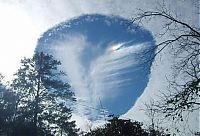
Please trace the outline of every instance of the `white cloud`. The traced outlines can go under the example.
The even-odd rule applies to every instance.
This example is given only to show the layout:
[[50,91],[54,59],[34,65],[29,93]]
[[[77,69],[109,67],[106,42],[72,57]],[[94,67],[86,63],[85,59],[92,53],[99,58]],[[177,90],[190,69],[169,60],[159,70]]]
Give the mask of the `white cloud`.
[[2,72],[6,77],[6,79],[10,79],[12,75],[16,70],[16,67],[19,67],[20,58],[21,59],[25,56],[31,56],[34,50],[34,46],[36,45],[38,36],[39,34],[37,30],[31,20],[29,16],[23,10],[18,7],[14,6],[15,5],[9,6],[10,5],[0,3],[0,19],[1,17],[0,26],[0,67],[0,72]]
[[[36,45],[37,39],[43,32],[57,24],[61,22],[83,14],[97,13],[104,14],[109,14],[118,15],[126,18],[130,18],[136,14],[138,8],[151,10],[156,8],[156,4],[157,0],[146,1],[138,0],[128,0],[125,2],[122,0],[100,0],[102,1],[94,0],[90,0],[86,1],[78,0],[74,1],[68,0],[49,0],[45,1],[39,0],[0,0],[0,16],[2,21],[0,25],[2,28],[0,33],[2,37],[0,41],[2,54],[1,58],[9,58],[6,63],[5,60],[1,59],[0,63],[2,67],[0,70],[11,78],[11,74],[15,71],[14,68],[19,62],[19,59],[23,56],[28,56],[28,54],[32,54],[31,50],[32,51]],[[187,20],[192,21],[196,19],[192,14],[195,12],[195,8],[191,8],[195,0],[189,1],[181,1],[183,0],[175,1],[172,0],[173,5],[170,5],[173,10],[180,11],[177,13],[184,13],[183,15],[187,16]],[[155,34],[160,29],[160,25],[161,21],[157,20],[157,21],[144,25]],[[5,64],[7,68],[7,62],[13,62],[9,69],[5,70]],[[12,56],[4,53],[12,51]],[[17,41],[13,40],[8,39],[17,39]],[[167,4],[172,2],[168,1]],[[184,12],[187,11],[187,13]],[[25,48],[28,47],[28,49]]]
[[[126,2],[123,0],[90,0],[86,1],[80,0],[73,1],[69,0],[49,0],[45,1],[39,0],[5,0],[0,0],[0,16],[1,20],[0,25],[0,67],[0,72],[1,72],[10,79],[13,72],[17,69],[19,64],[19,60],[24,56],[31,56],[36,45],[37,39],[41,34],[49,28],[62,21],[70,19],[78,15],[90,13],[94,13],[109,14],[119,15],[126,18],[130,18],[137,13],[138,8],[151,10],[156,8],[156,4],[157,0],[147,0],[149,1],[141,0],[126,0]],[[157,56],[157,61],[153,64],[151,72],[150,81],[147,87],[142,95],[135,104],[135,106],[125,115],[128,117],[138,119],[142,121],[144,117],[144,113],[141,112],[138,107],[139,107],[152,96],[152,97],[156,94],[158,90],[163,90],[166,86],[166,79],[165,77],[171,73],[171,67],[170,69],[172,63],[168,54],[168,50],[166,50],[161,56],[162,61],[161,62]],[[196,12],[196,8],[194,8],[194,4],[196,0],[170,0],[166,2],[168,7],[169,7],[180,15],[181,15],[182,19],[190,23],[198,22],[198,17],[194,16]],[[74,85],[83,89],[88,87],[84,84],[77,84],[83,80],[84,75],[79,75],[78,71],[82,71],[80,64],[76,62],[79,58],[79,56],[72,54],[66,54],[63,52],[66,58],[70,56],[71,61],[65,63],[69,63],[74,66],[78,66],[74,70],[71,66],[72,71],[70,76],[74,80],[79,81]],[[150,30],[154,35],[162,29],[163,20],[156,20],[155,22],[151,22],[147,24],[144,24],[146,28]],[[76,42],[84,43],[86,42],[83,36]],[[69,48],[73,52],[77,52],[82,51],[74,48]],[[81,94],[81,91],[79,95],[86,95],[81,99],[88,99],[88,94]],[[97,61],[101,62],[108,61],[103,58]],[[93,70],[93,75],[97,74],[94,67]],[[128,62],[124,65],[129,65],[134,62]],[[119,73],[114,73],[110,76],[115,76]],[[99,87],[95,83],[94,86]],[[87,82],[85,78],[83,81]],[[67,46],[63,47],[67,49]],[[102,95],[101,93],[96,95]],[[165,39],[167,36],[162,38]],[[159,42],[157,38],[157,42]],[[68,67],[70,68],[70,64]],[[96,79],[92,79],[95,81]]]
[[[74,90],[77,98],[77,107],[76,112],[85,115],[89,112],[91,112],[87,114],[91,114],[95,117],[98,116],[97,111],[93,109],[91,110],[81,104],[92,106],[90,107],[97,108],[99,105],[99,99],[101,98],[102,100],[111,98],[115,98],[118,94],[119,89],[117,88],[128,85],[124,83],[130,83],[131,81],[130,77],[128,78],[121,78],[120,75],[122,75],[126,72],[132,72],[130,71],[123,71],[123,69],[136,67],[139,65],[139,61],[137,61],[136,56],[139,53],[145,50],[149,45],[149,43],[140,43],[142,44],[123,46],[127,43],[118,43],[122,47],[113,51],[109,49],[112,48],[112,45],[108,46],[102,54],[99,54],[99,45],[91,45],[83,35],[78,34],[76,35],[68,36],[65,40],[61,41],[56,41],[49,45],[50,52],[53,52],[54,56],[62,62],[62,68],[68,75],[67,79],[70,83]],[[91,53],[99,55],[94,56],[90,59],[82,62],[85,54]]]

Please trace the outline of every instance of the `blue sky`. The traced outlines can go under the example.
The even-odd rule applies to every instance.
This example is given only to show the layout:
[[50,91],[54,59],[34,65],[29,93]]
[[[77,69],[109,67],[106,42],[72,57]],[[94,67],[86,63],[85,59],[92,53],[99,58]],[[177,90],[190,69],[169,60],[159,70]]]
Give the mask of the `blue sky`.
[[[169,79],[173,71],[171,67],[173,64],[173,59],[170,55],[170,50],[166,49],[158,56],[152,64],[151,68],[147,67],[146,72],[150,71],[149,78],[146,76],[139,86],[137,83],[138,95],[132,90],[133,86],[125,85],[128,92],[135,93],[130,95],[129,99],[124,99],[131,93],[121,93],[126,91],[121,91],[111,88],[106,90],[101,83],[106,82],[107,86],[112,87],[111,83],[116,85],[117,89],[121,84],[133,82],[132,74],[141,74],[141,68],[135,73],[126,69],[135,69],[137,60],[133,54],[154,44],[154,39],[156,44],[170,36],[166,35],[161,38],[156,35],[163,30],[162,25],[166,21],[161,19],[156,19],[152,21],[143,22],[143,29],[139,27],[139,35],[129,33],[121,26],[117,23],[111,23],[111,27],[106,26],[104,22],[104,16],[100,17],[100,21],[93,23],[86,22],[76,27],[75,22],[83,21],[86,14],[90,15],[98,14],[107,16],[110,20],[114,20],[110,15],[115,15],[117,19],[125,22],[133,17],[140,11],[137,9],[148,10],[157,10],[159,0],[126,0],[126,2],[123,0],[86,0],[88,1],[78,0],[74,1],[70,0],[50,0],[46,1],[38,0],[0,0],[0,16],[1,20],[0,25],[0,56],[0,70],[7,80],[11,80],[14,72],[19,68],[20,60],[24,57],[31,57],[33,54],[38,42],[38,39],[43,40],[48,38],[47,34],[51,35],[50,32],[52,32],[54,39],[47,41],[52,44],[49,50],[54,51],[58,59],[66,58],[67,61],[62,60],[64,68],[68,74],[68,80],[74,81],[72,85],[76,91],[78,97],[78,101],[84,105],[99,108],[99,96],[104,106],[113,112],[121,114],[131,107],[123,116],[124,117],[133,119],[144,122],[148,122],[148,118],[141,109],[143,105],[151,99],[157,99],[157,93],[161,92],[167,88],[167,83],[166,75]],[[165,0],[166,6],[176,13],[183,20],[195,25],[199,22],[199,18],[194,15],[198,10],[195,5],[196,0]],[[94,125],[88,119],[89,114],[85,106],[77,106],[77,113],[79,110],[79,115],[75,114],[71,117],[76,120],[78,126],[84,129],[91,129],[87,126]],[[195,128],[199,122],[195,115],[191,115],[195,118],[190,122],[191,128]],[[89,108],[90,112],[90,116],[96,117],[99,111],[95,112]],[[61,23],[66,24],[70,22],[74,25],[69,28],[65,28]],[[58,39],[62,34],[61,30],[67,39],[64,41]],[[109,82],[103,78],[106,74],[109,75]],[[53,27],[62,29],[58,31],[53,31]],[[138,37],[145,34],[147,39]],[[70,34],[65,31],[70,29],[73,33]],[[128,61],[127,54],[130,56],[132,61]],[[123,102],[118,101],[121,95]],[[126,74],[120,69],[125,69]],[[92,86],[87,84],[92,81]],[[118,74],[110,74],[115,71]],[[88,29],[89,23],[92,28]],[[117,102],[124,105],[119,106]],[[118,110],[114,108],[123,107]],[[106,95],[109,89],[110,94]],[[40,40],[39,44],[44,44]],[[119,61],[122,65],[117,65]],[[90,74],[86,74],[88,69]],[[123,78],[132,80],[123,80]],[[95,30],[99,30],[97,34]],[[139,82],[139,78],[135,83]],[[134,97],[132,101],[130,97]],[[153,42],[149,44],[148,41]],[[108,36],[102,36],[102,34]],[[114,59],[116,63],[113,63]],[[140,39],[140,41],[135,41]]]
[[[85,105],[89,105],[95,108],[100,109],[105,108],[110,114],[121,115],[127,112],[132,106],[136,100],[143,92],[148,82],[148,78],[150,71],[151,64],[150,57],[154,55],[154,50],[147,52],[149,50],[154,46],[154,40],[150,32],[134,24],[130,23],[130,21],[117,16],[108,16],[97,14],[93,14],[91,15],[84,15],[59,24],[45,32],[38,41],[37,49],[35,50],[54,54],[59,59],[60,59],[64,66],[62,68],[68,75],[68,80],[71,84],[78,98],[77,104],[84,102]],[[86,108],[77,111],[87,114],[89,113],[88,118],[93,120],[98,119],[99,114],[96,110]],[[81,80],[74,79],[72,74],[76,68],[76,71],[79,75]],[[86,41],[82,43],[75,43],[82,38]],[[76,41],[68,42],[75,38],[79,38]],[[75,61],[77,62],[68,63],[65,61]],[[72,60],[75,55],[78,60]],[[77,70],[78,65],[82,68]],[[76,48],[75,51],[70,48]],[[62,50],[58,50],[58,48],[62,48]],[[77,55],[77,50],[80,50]],[[144,61],[150,61],[147,63]],[[85,96],[87,93],[89,96]],[[67,67],[72,67],[71,69]],[[87,97],[87,99],[83,98]]]

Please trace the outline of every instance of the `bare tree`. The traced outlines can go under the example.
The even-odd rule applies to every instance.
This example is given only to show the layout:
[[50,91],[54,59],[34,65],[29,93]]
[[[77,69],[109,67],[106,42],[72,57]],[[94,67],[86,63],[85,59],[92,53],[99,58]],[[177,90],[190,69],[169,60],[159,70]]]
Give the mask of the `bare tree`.
[[165,127],[166,128],[161,127],[162,119],[158,117],[161,115],[159,115],[160,113],[159,114],[158,109],[156,106],[155,108],[156,102],[154,99],[150,99],[150,101],[149,102],[144,104],[144,109],[140,109],[144,111],[148,118],[148,122],[147,125],[148,123],[147,127],[148,129],[151,133],[152,134],[157,136],[157,135],[159,136],[158,132],[160,132],[164,133],[168,131],[169,130]]
[[156,105],[158,109],[156,111],[162,112],[166,117],[171,117],[174,119],[183,120],[182,114],[185,112],[192,112],[200,109],[200,61],[200,29],[194,25],[183,21],[174,13],[164,5],[163,4],[160,8],[154,11],[147,11],[139,10],[142,11],[131,20],[135,23],[141,24],[145,21],[151,21],[158,18],[166,21],[162,26],[162,32],[159,33],[157,38],[160,38],[169,34],[169,38],[166,39],[157,44],[156,49],[156,54],[150,59],[153,59],[160,53],[164,50],[169,47],[172,49],[172,54],[176,58],[176,62],[174,66],[174,80],[169,82],[169,89],[163,93],[161,99]]

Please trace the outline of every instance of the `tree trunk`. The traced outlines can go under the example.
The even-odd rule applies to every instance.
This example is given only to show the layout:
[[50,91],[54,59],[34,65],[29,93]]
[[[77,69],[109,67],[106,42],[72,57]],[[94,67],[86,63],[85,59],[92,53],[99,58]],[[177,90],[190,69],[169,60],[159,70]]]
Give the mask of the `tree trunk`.
[[34,122],[33,120],[34,126],[34,132],[35,134],[33,135],[37,136],[37,126],[38,118],[37,120],[38,116],[38,98],[36,98],[35,104],[34,117]]
[[39,79],[37,86],[37,90],[35,100],[35,104],[34,115],[34,119],[33,124],[34,122],[34,132],[35,134],[33,135],[37,136],[38,134],[37,128],[38,120],[39,105],[39,99],[40,85],[40,81]]

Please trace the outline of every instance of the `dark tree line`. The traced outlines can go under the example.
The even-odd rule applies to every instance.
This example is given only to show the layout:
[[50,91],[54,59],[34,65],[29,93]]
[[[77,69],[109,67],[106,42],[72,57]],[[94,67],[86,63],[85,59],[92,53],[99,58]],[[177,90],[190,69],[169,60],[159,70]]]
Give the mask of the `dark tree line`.
[[52,55],[45,54],[42,52],[38,52],[31,58],[24,58],[21,62],[21,66],[16,73],[14,79],[9,87],[4,86],[1,82],[0,87],[1,96],[0,101],[0,133],[6,134],[8,136],[51,136],[59,134],[62,135],[66,134],[72,136],[76,136],[78,129],[76,129],[74,121],[68,121],[71,117],[71,111],[69,104],[75,101],[74,94],[70,89],[70,85],[62,81],[62,76],[66,76],[64,72],[58,70],[58,66],[62,64],[60,61],[54,59]]
[[153,129],[145,129],[143,128],[143,124],[139,122],[135,121],[134,122],[130,120],[122,119],[117,118],[119,117],[112,117],[114,118],[110,119],[108,123],[101,127],[95,129],[88,133],[84,135],[87,136],[170,136],[170,134],[167,134],[162,131],[160,131]]

